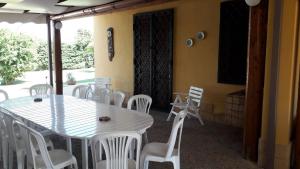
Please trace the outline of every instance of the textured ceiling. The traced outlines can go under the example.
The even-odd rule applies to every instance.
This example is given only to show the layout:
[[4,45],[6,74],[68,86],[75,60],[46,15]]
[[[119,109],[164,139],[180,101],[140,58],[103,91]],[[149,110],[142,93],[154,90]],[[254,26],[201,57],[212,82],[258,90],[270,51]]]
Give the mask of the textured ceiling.
[[80,6],[84,7],[95,6],[99,5],[113,2],[117,1],[119,0],[61,0],[61,2],[57,4],[60,4],[58,5],[73,6]]

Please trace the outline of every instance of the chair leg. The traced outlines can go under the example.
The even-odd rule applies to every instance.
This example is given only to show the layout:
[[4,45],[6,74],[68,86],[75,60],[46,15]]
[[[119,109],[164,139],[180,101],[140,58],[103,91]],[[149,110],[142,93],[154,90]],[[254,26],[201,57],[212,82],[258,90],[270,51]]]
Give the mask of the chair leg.
[[147,144],[149,142],[147,132],[144,133],[145,144]]
[[196,115],[201,125],[203,126],[204,124],[203,120],[200,114],[198,113],[196,113]]
[[130,146],[131,146],[129,152],[129,159],[134,159],[134,151],[136,146],[135,145],[135,140],[133,140]]
[[9,149],[8,151],[9,157],[8,155],[9,160],[8,158],[9,163],[8,165],[9,167],[9,169],[13,169],[13,150],[10,146],[8,149]]
[[18,169],[24,169],[24,159],[25,155],[24,157],[24,152],[18,152],[16,153],[17,155],[17,162],[18,166],[17,164]]
[[187,112],[187,116],[190,120],[191,119],[191,115],[188,113]]
[[171,112],[170,112],[166,121],[170,121],[171,115],[172,117],[172,109]]
[[148,169],[149,165],[149,161],[145,160],[143,164],[144,164],[144,168],[140,168],[143,169]]
[[180,161],[179,157],[177,157],[172,160],[172,161],[174,169],[180,169]]
[[73,169],[78,169],[78,166],[76,158],[73,158]]
[[200,118],[198,118],[201,125],[202,125],[203,127],[204,123],[201,116],[198,117]]
[[4,143],[6,142],[4,141],[2,141],[2,155],[3,165],[3,169],[8,169],[8,145]]
[[77,163],[73,165],[74,167],[74,169],[78,169],[78,167]]

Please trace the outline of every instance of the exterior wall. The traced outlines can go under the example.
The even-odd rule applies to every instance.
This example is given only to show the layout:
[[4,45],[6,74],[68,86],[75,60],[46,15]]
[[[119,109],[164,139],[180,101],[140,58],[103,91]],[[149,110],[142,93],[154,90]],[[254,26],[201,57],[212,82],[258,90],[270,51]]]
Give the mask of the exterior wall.
[[[292,129],[293,115],[296,109],[295,101],[297,100],[297,75],[299,75],[299,60],[297,63],[297,57],[296,53],[297,47],[297,42],[298,38],[297,33],[299,31],[297,27],[298,23],[297,21],[298,17],[298,0],[290,0],[288,1],[282,1],[282,8],[280,33],[279,52],[278,79],[277,83],[276,112],[276,125],[275,132],[276,136],[275,141],[275,162],[274,164],[276,169],[286,169],[290,168],[291,150],[292,145],[291,140],[291,133]],[[263,150],[264,144],[267,144],[266,141],[268,131],[267,127],[268,123],[269,104],[270,70],[271,65],[273,32],[274,15],[274,2],[270,0],[268,38],[266,68],[265,82],[264,101],[262,124],[262,135],[260,141],[260,153],[264,153]],[[264,155],[260,154],[261,158]]]
[[[245,86],[235,85],[227,85],[217,83],[217,75],[219,36],[219,24],[220,4],[219,0],[178,0],[158,5],[154,5],[135,9],[96,16],[94,18],[95,42],[95,57],[96,77],[107,76],[112,78],[113,88],[117,90],[123,90],[132,93],[134,85],[133,58],[133,15],[137,13],[173,8],[175,9],[174,20],[174,46],[173,71],[174,75],[173,82],[173,90],[183,92],[188,91],[190,85],[203,87],[205,91],[204,98],[204,102],[215,106],[214,113],[220,113],[224,112],[225,106],[225,98],[226,94],[243,89]],[[111,62],[108,61],[106,29],[113,26],[115,35],[115,59]],[[207,31],[207,38],[202,41],[195,41],[195,46],[191,48],[185,47],[185,40],[190,37],[195,37],[198,31]]]

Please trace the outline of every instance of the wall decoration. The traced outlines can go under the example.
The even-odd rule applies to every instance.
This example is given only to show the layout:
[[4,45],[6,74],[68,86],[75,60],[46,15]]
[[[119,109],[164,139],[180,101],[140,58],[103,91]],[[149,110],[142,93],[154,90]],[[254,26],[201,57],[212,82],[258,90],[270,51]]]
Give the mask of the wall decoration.
[[112,61],[114,56],[114,41],[113,32],[113,28],[111,27],[107,29],[108,46],[108,55],[109,61]]
[[198,32],[196,36],[198,40],[204,40],[206,37],[206,32],[202,31],[200,32]]
[[192,38],[188,38],[186,41],[186,46],[188,47],[192,47],[194,44],[194,40]]

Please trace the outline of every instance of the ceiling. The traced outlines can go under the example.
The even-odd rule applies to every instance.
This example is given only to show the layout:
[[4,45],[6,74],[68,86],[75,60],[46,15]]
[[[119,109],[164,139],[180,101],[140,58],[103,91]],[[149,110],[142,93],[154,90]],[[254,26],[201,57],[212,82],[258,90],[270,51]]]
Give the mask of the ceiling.
[[22,13],[49,14],[58,14],[77,9],[80,9],[89,7],[94,6],[101,5],[117,1],[120,1],[118,0],[0,0],[0,13]]

